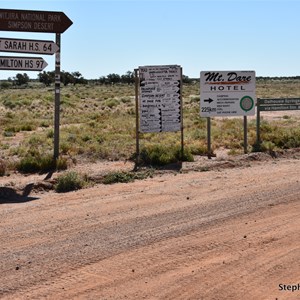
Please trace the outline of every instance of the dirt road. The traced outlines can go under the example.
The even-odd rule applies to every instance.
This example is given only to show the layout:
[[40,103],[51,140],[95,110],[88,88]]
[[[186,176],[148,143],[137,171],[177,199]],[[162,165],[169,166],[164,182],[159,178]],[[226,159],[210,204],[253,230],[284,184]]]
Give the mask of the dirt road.
[[247,299],[300,299],[300,218],[300,159],[279,159],[239,167],[201,172],[190,171],[182,174],[167,174],[128,184],[98,185],[92,188],[64,194],[49,193],[36,195],[22,203],[1,203],[0,208],[1,231],[0,236],[0,299],[196,299]]

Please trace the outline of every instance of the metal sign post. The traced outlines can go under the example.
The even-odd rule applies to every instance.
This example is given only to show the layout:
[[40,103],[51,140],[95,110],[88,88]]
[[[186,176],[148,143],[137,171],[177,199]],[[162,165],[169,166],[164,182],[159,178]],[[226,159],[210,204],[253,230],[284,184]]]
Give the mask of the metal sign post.
[[60,49],[56,52],[55,57],[55,102],[54,121],[54,159],[58,159],[59,155],[59,141],[60,113],[60,62],[61,36],[58,32],[58,34],[56,34],[56,43]]
[[248,132],[247,116],[244,116],[244,153],[247,154],[248,152],[248,136],[247,132]]
[[212,157],[211,141],[211,118],[209,117],[207,117],[207,142],[208,158],[211,159]]
[[261,150],[261,146],[260,131],[260,100],[258,97],[257,102],[257,107],[256,124],[256,147],[259,152]]
[[[183,115],[183,106],[182,95],[182,91],[180,91],[180,106],[181,124],[181,159],[183,162],[184,158],[184,136]],[[183,76],[182,67],[180,69],[180,85],[181,89],[183,85],[183,79],[182,81]]]
[[138,102],[139,84],[138,69],[136,69],[134,70],[135,76],[135,99],[136,117],[136,165],[135,167],[136,169],[139,164],[140,156],[139,137],[139,106]]
[[[57,159],[59,155],[59,137],[60,115],[60,69],[61,60],[60,56],[61,52],[61,34],[70,27],[73,23],[63,12],[43,11],[15,10],[5,9],[0,9],[0,30],[5,31],[37,32],[44,33],[56,33],[56,44],[51,41],[31,40],[0,38],[0,51],[9,52],[29,53],[30,54],[34,53],[50,55],[56,53],[55,58],[55,100],[54,123],[54,159]],[[48,64],[41,58],[0,57],[0,70],[23,70],[42,71]]]

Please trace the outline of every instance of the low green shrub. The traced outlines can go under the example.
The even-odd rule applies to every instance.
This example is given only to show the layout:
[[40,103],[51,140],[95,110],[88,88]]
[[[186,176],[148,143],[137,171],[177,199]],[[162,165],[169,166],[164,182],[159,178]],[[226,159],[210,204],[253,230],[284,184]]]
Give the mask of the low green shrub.
[[68,167],[68,163],[67,159],[63,157],[59,157],[56,161],[56,170],[66,170]]
[[37,151],[33,150],[29,152],[17,163],[16,167],[19,172],[26,173],[38,173],[38,172],[42,173],[51,171],[56,170],[63,170],[67,169],[67,160],[68,159],[59,157],[56,161],[51,154],[41,154]]
[[141,150],[140,157],[140,162],[147,165],[160,166],[164,166],[169,164],[176,163],[182,161],[193,161],[194,159],[189,149],[185,149],[185,150],[182,157],[181,151],[181,147],[168,147],[161,145],[151,145],[146,147],[145,147]]
[[120,103],[120,101],[116,99],[110,99],[106,101],[105,104],[107,107],[112,108],[119,105]]
[[4,176],[6,172],[6,165],[4,161],[2,160],[0,160],[0,177]]
[[83,176],[73,171],[60,175],[57,179],[57,183],[54,187],[56,192],[61,193],[63,193],[78,190],[83,188],[87,183],[87,182],[83,177]]
[[111,172],[104,176],[104,178],[102,182],[104,184],[125,183],[132,182],[135,180],[140,180],[145,179],[150,176],[152,176],[151,170],[150,172],[145,172],[141,173],[131,172],[117,171],[115,172]]
[[39,154],[35,155],[29,154],[28,155],[21,159],[19,163],[17,165],[17,170],[23,173],[27,173],[46,172],[56,169],[56,163],[52,156],[50,155],[45,155],[43,156]]
[[124,183],[133,182],[135,178],[133,173],[125,172],[111,172],[104,176],[103,183],[106,184],[120,183]]

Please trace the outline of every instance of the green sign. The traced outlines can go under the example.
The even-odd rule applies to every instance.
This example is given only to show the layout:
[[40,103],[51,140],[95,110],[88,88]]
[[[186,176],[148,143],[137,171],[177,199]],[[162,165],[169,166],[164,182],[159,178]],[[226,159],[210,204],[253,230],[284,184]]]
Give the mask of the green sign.
[[296,110],[300,110],[300,98],[277,98],[273,99],[258,99],[258,107],[260,111],[279,111]]
[[300,110],[300,105],[275,105],[271,106],[260,106],[259,109],[261,111],[281,111],[296,110]]

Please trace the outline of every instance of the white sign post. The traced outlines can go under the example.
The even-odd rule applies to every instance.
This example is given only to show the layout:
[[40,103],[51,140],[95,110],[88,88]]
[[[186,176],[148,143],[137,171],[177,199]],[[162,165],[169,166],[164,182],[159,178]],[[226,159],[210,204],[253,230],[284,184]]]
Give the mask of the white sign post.
[[255,71],[202,71],[200,74],[200,117],[207,117],[207,129],[208,151],[208,157],[211,158],[211,128],[210,117],[218,116],[216,117],[244,116],[244,152],[247,153],[247,116],[255,115],[256,93],[256,82]]
[[202,117],[223,116],[248,116],[255,115],[255,105],[256,101],[255,86],[255,71],[204,71],[200,73],[200,114]]

